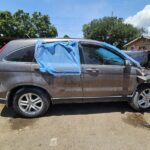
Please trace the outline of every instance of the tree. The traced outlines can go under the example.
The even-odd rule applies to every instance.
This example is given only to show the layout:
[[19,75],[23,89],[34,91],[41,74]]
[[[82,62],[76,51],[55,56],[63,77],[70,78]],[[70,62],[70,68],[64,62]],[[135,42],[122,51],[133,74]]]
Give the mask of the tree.
[[33,28],[35,31],[36,35],[38,35],[40,37],[56,37],[57,35],[57,31],[56,29],[51,23],[48,15],[43,15],[39,12],[34,12],[32,15],[31,19],[33,27]]
[[9,37],[9,36],[14,34],[14,25],[13,18],[10,12],[6,11],[4,12],[0,12],[0,37],[5,37],[3,36],[8,37]]
[[120,48],[122,48],[124,44],[125,44],[140,36],[144,33],[144,29],[139,29],[134,27],[130,24],[125,24],[123,19],[122,18],[112,17],[105,17],[101,19],[96,19],[92,20],[89,24],[85,24],[83,27],[83,33],[85,38],[98,40],[100,41],[104,41],[116,46]]
[[6,11],[0,11],[0,37],[7,37],[16,39],[17,38],[25,38],[29,37],[33,38],[38,37],[56,37],[57,35],[57,29],[51,24],[50,19],[48,15],[43,15],[39,12],[34,12],[30,17],[30,14],[25,12],[22,10],[18,10],[16,13],[12,14],[10,12]]
[[64,35],[64,38],[71,38],[67,35]]

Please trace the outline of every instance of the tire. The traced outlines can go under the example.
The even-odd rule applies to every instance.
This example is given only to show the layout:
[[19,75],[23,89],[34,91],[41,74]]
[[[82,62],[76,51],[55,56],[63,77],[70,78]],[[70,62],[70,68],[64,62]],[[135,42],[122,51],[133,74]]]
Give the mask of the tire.
[[47,94],[42,90],[35,88],[23,88],[19,90],[15,93],[15,94],[13,102],[13,108],[17,114],[22,115],[20,116],[30,118],[39,117],[45,114],[48,110],[50,106],[50,100]]
[[150,109],[150,96],[147,94],[150,94],[150,85],[145,85],[143,86],[138,89],[137,90],[135,94],[130,103],[129,103],[134,110],[139,111],[148,111],[146,110]]

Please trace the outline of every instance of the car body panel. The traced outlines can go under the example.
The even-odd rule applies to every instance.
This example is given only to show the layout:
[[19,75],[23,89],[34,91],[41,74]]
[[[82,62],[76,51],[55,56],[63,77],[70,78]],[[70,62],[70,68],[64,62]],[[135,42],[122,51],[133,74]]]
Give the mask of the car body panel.
[[32,78],[33,82],[39,85],[46,86],[46,90],[47,88],[49,93],[50,93],[51,97],[56,98],[60,97],[58,98],[75,97],[83,97],[82,87],[81,76],[75,75],[74,77],[73,75],[69,76],[63,76],[59,77],[57,76],[53,76],[47,73],[44,73],[40,72],[37,64],[33,64],[32,67]]
[[8,98],[7,97],[7,93],[12,89],[18,86],[23,85],[30,85],[34,82],[32,82],[31,69],[31,63],[26,63],[10,62],[4,61],[0,63],[0,97],[4,99]]
[[123,89],[123,74],[124,66],[120,66],[114,67],[112,70],[112,66],[98,65],[83,65],[82,69],[83,71],[83,81],[84,97],[93,97],[110,96],[117,96],[122,95]]
[[140,84],[141,83],[150,83],[150,75],[145,75],[147,76],[138,76],[137,78]]

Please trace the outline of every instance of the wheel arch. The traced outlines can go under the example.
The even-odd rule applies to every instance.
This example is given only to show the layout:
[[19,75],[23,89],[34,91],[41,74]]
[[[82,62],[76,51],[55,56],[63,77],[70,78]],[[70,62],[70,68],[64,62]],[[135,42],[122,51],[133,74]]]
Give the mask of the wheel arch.
[[9,91],[7,94],[7,102],[6,103],[7,107],[11,107],[12,105],[13,100],[12,100],[14,96],[17,91],[23,88],[34,88],[42,90],[48,97],[51,103],[51,99],[52,97],[46,89],[42,87],[34,85],[20,85],[18,86],[17,86],[13,88],[10,90]]

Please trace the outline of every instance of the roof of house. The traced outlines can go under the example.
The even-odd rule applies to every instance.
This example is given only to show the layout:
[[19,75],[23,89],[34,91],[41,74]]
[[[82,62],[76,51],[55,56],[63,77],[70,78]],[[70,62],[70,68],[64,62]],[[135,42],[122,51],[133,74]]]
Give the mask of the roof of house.
[[124,48],[139,40],[140,39],[144,39],[142,38],[146,39],[150,39],[150,36],[142,35],[142,36],[135,39],[131,41],[123,46]]

